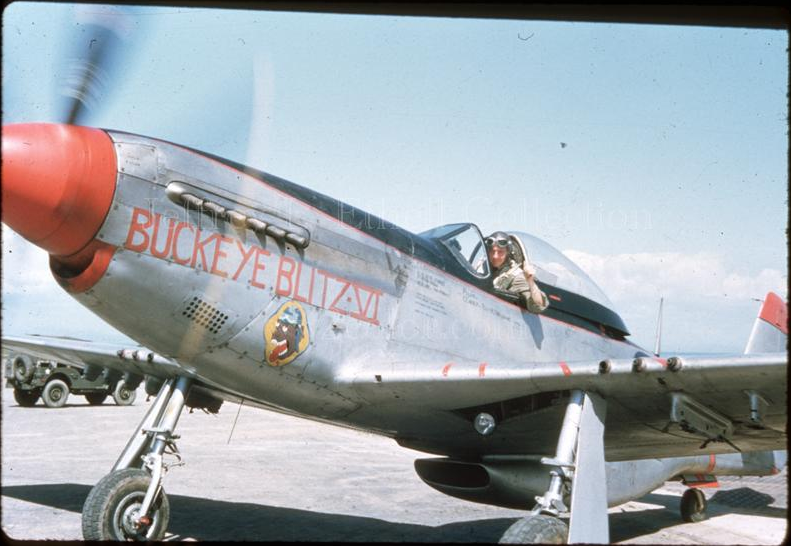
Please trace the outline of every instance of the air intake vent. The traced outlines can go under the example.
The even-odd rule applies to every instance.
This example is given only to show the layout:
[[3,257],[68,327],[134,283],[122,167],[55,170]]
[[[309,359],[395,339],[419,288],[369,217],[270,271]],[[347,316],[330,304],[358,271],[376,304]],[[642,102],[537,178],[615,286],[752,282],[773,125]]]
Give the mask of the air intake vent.
[[230,317],[197,296],[193,296],[188,302],[182,313],[182,315],[196,324],[204,328],[213,334],[218,334]]

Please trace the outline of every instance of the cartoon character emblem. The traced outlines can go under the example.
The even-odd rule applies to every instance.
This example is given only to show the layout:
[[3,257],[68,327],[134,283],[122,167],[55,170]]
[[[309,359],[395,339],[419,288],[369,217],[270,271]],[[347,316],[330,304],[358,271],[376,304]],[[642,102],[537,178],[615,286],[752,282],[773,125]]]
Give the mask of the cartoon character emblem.
[[282,305],[266,322],[264,328],[265,352],[265,360],[268,365],[276,367],[288,364],[305,351],[309,343],[309,331],[305,312],[298,302],[291,301]]

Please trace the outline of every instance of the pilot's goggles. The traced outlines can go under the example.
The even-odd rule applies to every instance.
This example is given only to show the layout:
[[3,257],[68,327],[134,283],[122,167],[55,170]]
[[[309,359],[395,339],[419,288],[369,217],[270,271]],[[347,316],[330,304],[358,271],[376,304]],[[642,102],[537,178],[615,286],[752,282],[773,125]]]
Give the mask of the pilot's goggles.
[[485,243],[488,249],[496,245],[501,248],[508,248],[510,241],[506,238],[499,238],[495,239],[495,238],[490,237],[485,239]]

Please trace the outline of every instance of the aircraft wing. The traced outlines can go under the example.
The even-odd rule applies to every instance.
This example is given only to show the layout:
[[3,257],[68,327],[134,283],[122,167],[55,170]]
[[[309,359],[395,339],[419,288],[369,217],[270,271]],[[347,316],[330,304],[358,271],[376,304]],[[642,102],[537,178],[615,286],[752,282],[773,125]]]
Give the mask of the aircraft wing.
[[154,376],[161,378],[171,378],[177,375],[190,375],[176,361],[157,354],[143,347],[124,347],[113,344],[93,342],[71,338],[32,335],[26,336],[2,337],[3,356],[14,352],[27,354],[43,360],[51,360],[83,367],[94,366],[116,370],[120,372]]
[[[769,292],[766,297],[747,344],[745,354],[713,358],[672,357],[667,359],[651,356],[635,346],[636,358],[531,362],[482,362],[457,360],[447,363],[447,355],[419,348],[413,362],[366,363],[336,378],[349,385],[372,406],[392,407],[393,400],[401,401],[405,418],[421,419],[425,430],[412,429],[397,440],[405,446],[437,453],[470,455],[553,454],[570,391],[581,390],[597,394],[606,401],[605,452],[608,461],[721,453],[777,450],[786,448],[787,394],[787,306],[779,295]],[[472,422],[479,413],[489,413],[497,423],[493,436],[485,438],[475,432]]]
[[444,446],[424,439],[411,444],[416,447],[438,451],[475,450],[481,454],[507,451],[534,453],[552,452],[569,391],[576,389],[598,393],[607,401],[605,447],[608,460],[618,460],[699,454],[704,443],[710,452],[724,452],[784,449],[786,445],[787,385],[787,355],[783,353],[767,353],[717,358],[653,358],[519,364],[457,362],[441,365],[425,363],[391,363],[378,372],[369,370],[347,379],[358,393],[372,403],[396,398],[426,413],[440,411],[471,421],[479,412],[494,414],[503,437],[499,443],[479,444],[471,425],[463,425],[455,435],[447,435]]

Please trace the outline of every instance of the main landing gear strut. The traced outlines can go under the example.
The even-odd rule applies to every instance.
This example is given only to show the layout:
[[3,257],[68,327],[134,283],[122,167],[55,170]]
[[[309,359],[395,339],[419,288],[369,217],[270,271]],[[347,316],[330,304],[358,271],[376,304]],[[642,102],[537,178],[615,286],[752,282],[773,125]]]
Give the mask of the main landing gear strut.
[[[161,540],[164,536],[169,521],[169,503],[162,486],[162,478],[169,468],[183,464],[175,443],[178,436],[173,434],[193,380],[181,376],[163,384],[155,401],[133,435],[110,473],[97,483],[88,495],[83,508],[82,517],[83,536],[87,540],[112,540],[116,541],[135,540]],[[164,455],[174,455],[177,462],[169,464],[164,463]]]
[[[550,484],[544,495],[536,497],[536,504],[530,515],[516,522],[502,536],[499,543],[549,543],[562,544],[568,542],[609,543],[607,511],[607,501],[603,438],[606,403],[603,399],[592,393],[575,390],[571,393],[558,440],[555,457],[542,459],[543,464],[550,466]],[[571,512],[569,527],[557,517],[561,514]],[[571,489],[571,507],[567,507],[563,499]]]

